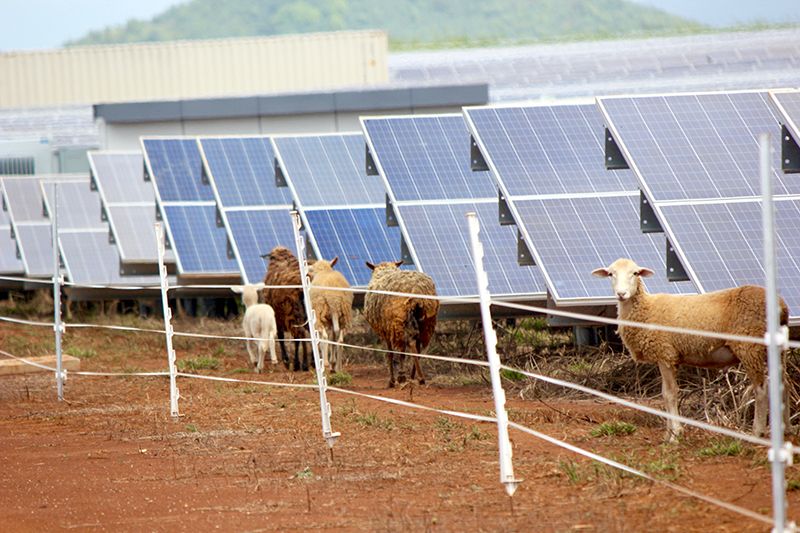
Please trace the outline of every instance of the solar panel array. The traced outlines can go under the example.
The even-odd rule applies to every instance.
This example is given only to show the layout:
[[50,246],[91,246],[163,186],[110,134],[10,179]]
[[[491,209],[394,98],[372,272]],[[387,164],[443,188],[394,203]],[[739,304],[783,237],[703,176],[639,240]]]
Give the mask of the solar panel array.
[[[635,178],[630,171],[606,171],[604,167],[600,119],[594,105],[559,105],[502,108],[480,107],[465,109],[465,116],[471,132],[505,199],[513,222],[517,225],[528,249],[543,272],[551,296],[558,305],[612,303],[614,299],[607,281],[591,276],[591,270],[609,264],[620,257],[629,257],[657,271],[666,271],[664,238],[641,234],[638,227],[638,196]],[[646,280],[650,291],[676,293],[693,292],[693,286],[683,283],[669,283],[661,276]]]
[[789,305],[791,317],[800,317],[800,268],[796,259],[800,254],[800,244],[795,237],[798,225],[793,199],[800,198],[800,183],[791,175],[780,173],[779,116],[770,103],[766,92],[742,92],[599,99],[598,104],[614,140],[637,177],[640,185],[689,276],[703,292],[751,283],[764,285],[765,275],[762,260],[758,135],[772,132],[772,167],[773,191],[777,199],[788,199],[777,204],[779,289]]
[[[800,145],[800,90],[783,90],[779,91],[770,91],[770,99],[777,109],[779,113],[781,122],[787,129],[795,145]],[[787,163],[792,163],[794,167],[800,167],[800,161],[787,161]],[[789,142],[789,139],[784,140]]]
[[341,272],[352,286],[367,286],[372,274],[364,262],[376,263],[398,259],[400,250],[400,230],[396,227],[387,227],[385,220],[385,191],[380,180],[364,173],[364,138],[360,133],[345,134],[273,137],[277,163],[300,212],[315,256],[329,260],[338,256],[336,269]]
[[[156,204],[153,184],[144,180],[144,161],[140,152],[88,152],[88,158],[90,162],[92,186],[98,190],[104,214],[118,249],[123,269],[149,264],[154,266],[158,261],[157,243],[154,228],[156,220]],[[171,250],[166,250],[165,263],[175,263],[174,255]]]
[[269,137],[203,137],[199,141],[207,176],[214,195],[220,219],[227,232],[227,240],[231,256],[235,258],[240,273],[245,283],[257,283],[263,280],[266,269],[264,260],[260,257],[279,244],[293,249],[294,238],[291,218],[289,214],[291,203],[288,193],[275,185],[274,156]]
[[49,216],[53,216],[57,198],[57,204],[59,251],[67,277],[71,282],[82,285],[121,286],[125,285],[154,286],[160,283],[159,276],[122,276],[120,269],[120,255],[115,245],[109,241],[108,226],[101,218],[101,205],[98,191],[91,191],[89,179],[57,181],[41,181],[41,186],[45,208]]
[[13,236],[11,222],[8,212],[8,208],[6,204],[5,197],[2,193],[2,178],[0,178],[0,197],[2,197],[2,209],[0,209],[0,275],[19,275],[24,274],[24,266],[21,259],[17,254],[17,247],[16,242]]
[[476,211],[483,224],[484,235],[492,235],[482,240],[487,259],[485,265],[489,280],[489,289],[494,295],[534,298],[543,298],[545,287],[537,267],[522,267],[510,259],[516,247],[516,231],[509,227],[500,227],[491,222],[491,210],[496,209],[497,190],[487,172],[472,172],[469,163],[469,135],[461,115],[437,115],[404,117],[362,118],[362,125],[372,157],[383,180],[411,257],[418,268],[431,276],[436,284],[438,293],[447,296],[475,296],[477,291],[465,216],[467,212]]
[[203,165],[197,141],[193,138],[151,138],[145,137],[141,140],[148,176],[155,184],[156,201],[160,212],[163,217],[169,242],[175,254],[179,276],[226,277],[240,274],[236,259],[228,255],[226,230],[217,225],[217,209],[213,191],[209,185],[203,183]]

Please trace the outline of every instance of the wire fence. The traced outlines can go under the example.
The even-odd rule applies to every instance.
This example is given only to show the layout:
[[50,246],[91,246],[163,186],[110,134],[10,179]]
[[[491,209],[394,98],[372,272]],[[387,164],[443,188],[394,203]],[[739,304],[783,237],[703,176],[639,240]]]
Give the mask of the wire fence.
[[[62,370],[2,351],[0,354],[46,371],[53,372],[62,380],[67,376],[102,377],[169,377],[173,382],[177,378],[319,391],[324,435],[332,447],[331,437],[339,436],[330,429],[330,407],[324,393],[353,396],[412,409],[421,410],[486,423],[498,423],[499,416],[487,416],[427,406],[408,401],[327,385],[324,368],[317,352],[320,344],[379,353],[400,353],[407,356],[484,368],[490,367],[490,362],[462,357],[393,351],[317,338],[314,313],[312,309],[308,314],[311,335],[307,338],[291,339],[310,343],[314,351],[318,382],[314,384],[305,384],[193,374],[176,370],[171,362],[169,371],[143,372],[99,372]],[[494,299],[489,296],[483,302],[481,298],[458,299],[387,291],[373,291],[355,288],[348,290],[407,298],[429,298],[445,301],[467,302],[506,308],[521,312],[557,316],[616,326],[632,327],[678,334],[700,336],[734,342],[746,342],[766,346],[775,341],[781,348],[800,347],[800,343],[789,341],[785,330],[782,337],[771,339],[766,336],[762,338],[621,320]],[[800,451],[786,442],[779,451],[768,440],[731,429],[674,414],[568,381],[503,364],[501,369],[519,373],[531,379],[574,390],[632,409],[767,448],[771,447],[769,456],[774,457],[781,451],[788,452],[790,456]],[[518,423],[505,421],[508,427],[584,457],[706,502],[756,521],[778,527],[773,518],[656,477],[609,458],[573,445]],[[99,328],[111,330],[208,339],[239,341],[259,341],[259,338],[172,331],[171,314],[165,306],[165,328],[144,328],[107,324],[65,323],[64,328]],[[0,321],[35,327],[57,327],[57,322],[43,322],[0,316]],[[310,287],[306,284],[299,286],[274,286],[279,289],[302,288],[308,302]],[[210,288],[207,286],[168,286],[164,292],[196,287]],[[177,414],[177,385],[175,389],[173,414]],[[307,275],[305,261],[300,262],[304,280]],[[314,286],[318,290],[341,290],[340,288]],[[99,288],[95,285],[84,286],[72,284],[75,288]],[[219,285],[212,288],[232,290],[232,286]],[[166,284],[166,272],[164,268],[161,278]],[[480,280],[482,270],[476,273]]]

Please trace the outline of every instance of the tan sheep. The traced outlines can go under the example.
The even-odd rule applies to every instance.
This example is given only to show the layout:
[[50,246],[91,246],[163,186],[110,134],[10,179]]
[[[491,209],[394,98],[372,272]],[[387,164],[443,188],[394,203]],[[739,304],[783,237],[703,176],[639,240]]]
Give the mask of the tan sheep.
[[[274,309],[278,338],[282,341],[287,333],[296,339],[307,337],[307,323],[304,305],[302,288],[272,288],[276,286],[285,285],[301,286],[299,262],[292,252],[282,246],[277,246],[270,253],[263,256],[268,259],[268,267],[264,280],[265,287],[262,292],[263,301]],[[306,342],[296,341],[293,368],[296,371],[300,369],[299,350],[302,343],[303,357],[302,370],[309,370],[308,348]],[[288,370],[289,360],[284,342],[280,343],[283,362]]]
[[[316,316],[316,327],[324,340],[334,340],[339,343],[343,343],[345,332],[349,327],[352,317],[353,293],[348,291],[326,290],[319,287],[326,287],[349,288],[350,286],[345,277],[339,272],[332,269],[339,257],[335,257],[332,261],[316,260],[309,268],[309,275],[311,279],[310,295],[312,306]],[[328,366],[328,354],[331,354],[331,367],[334,372],[340,372],[342,364],[342,347],[338,345],[331,348],[327,342],[322,342],[321,348],[324,365]]]
[[[766,330],[766,297],[764,288],[750,285],[697,295],[648,294],[641,279],[653,275],[653,270],[639,266],[630,259],[620,258],[607,267],[594,270],[592,274],[599,277],[611,277],[613,291],[618,300],[618,319],[763,338]],[[658,364],[662,379],[662,394],[669,414],[678,415],[676,369],[679,364],[705,368],[724,368],[741,362],[753,386],[755,393],[755,410],[753,432],[757,437],[763,435],[766,427],[767,402],[766,369],[766,348],[762,345],[638,328],[620,326],[618,332],[634,360],[650,362]],[[679,421],[672,419],[667,424],[669,441],[674,441],[683,431]],[[781,298],[781,324],[788,324],[788,308]],[[785,413],[788,418],[788,405]]]
[[[365,298],[363,315],[372,328],[387,344],[390,351],[387,355],[390,376],[389,387],[395,387],[395,370],[399,365],[397,381],[401,383],[406,382],[405,365],[405,355],[391,352],[408,352],[407,348],[412,344],[417,353],[422,353],[429,343],[435,330],[439,305],[438,300],[377,294],[369,291],[383,291],[436,296],[435,284],[429,276],[421,272],[400,270],[399,266],[404,262],[384,262],[377,265],[366,263],[373,272]],[[411,379],[418,373],[420,385],[425,382],[418,357],[414,357]]]
[[[251,363],[258,373],[263,372],[266,351],[269,350],[272,365],[277,364],[275,348],[275,340],[277,333],[274,311],[269,305],[258,303],[258,291],[255,285],[247,285],[242,288],[242,299],[246,309],[243,319],[243,327],[245,336],[251,339],[261,339],[257,341],[247,340],[246,345]],[[252,349],[255,343],[256,349]]]

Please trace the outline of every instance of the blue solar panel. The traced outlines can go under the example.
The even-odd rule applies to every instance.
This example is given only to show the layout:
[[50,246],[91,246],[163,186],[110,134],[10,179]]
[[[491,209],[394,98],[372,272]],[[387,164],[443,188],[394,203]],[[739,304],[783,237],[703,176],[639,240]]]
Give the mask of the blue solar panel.
[[170,241],[176,254],[180,274],[224,274],[235,273],[239,270],[235,259],[229,258],[227,252],[227,239],[224,229],[216,226],[216,208],[212,205],[166,205],[162,207],[169,223]]
[[138,152],[87,152],[94,180],[105,204],[131,203],[155,203],[153,183],[144,180],[144,163],[143,156]]
[[604,148],[602,119],[595,105],[560,105],[504,108],[486,107],[465,109],[466,118],[484,156],[490,159],[494,171],[500,175],[509,196],[622,191],[638,188],[635,177],[630,170],[606,171],[603,159]]
[[293,250],[295,249],[293,223],[288,210],[278,209],[255,209],[251,210],[231,210],[227,212],[228,225],[233,239],[237,247],[241,262],[241,270],[245,283],[257,283],[263,281],[266,270],[266,264],[260,256],[269,252],[276,246],[281,245]]
[[374,264],[385,261],[400,260],[400,231],[398,227],[387,227],[385,223],[385,208],[354,209],[309,210],[303,213],[310,227],[321,258],[329,260],[336,256],[340,257],[336,267],[345,277],[352,286],[367,286],[371,277],[371,272],[365,265],[366,260]]
[[[686,257],[688,264],[705,291],[710,291],[748,284],[762,285],[766,283],[763,262],[763,238],[761,205],[759,201],[684,205],[663,205],[661,209],[669,222],[678,253]],[[800,250],[800,200],[775,201],[775,218],[777,265],[779,291],[789,305],[792,317],[800,315],[800,269],[798,264]]]
[[777,106],[781,116],[780,120],[787,128],[794,139],[795,143],[800,144],[800,90],[795,90],[791,91],[788,90],[784,91],[774,91],[770,92],[771,98]]
[[218,193],[221,205],[227,208],[239,206],[284,205],[292,203],[288,191],[275,187],[274,156],[269,137],[230,137],[228,138],[201,138],[200,142]]
[[151,177],[155,184],[162,202],[183,201],[214,201],[213,193],[210,187],[202,183],[202,161],[196,139],[154,139],[143,138],[142,144]]
[[[779,118],[769,103],[766,92],[748,92],[599,99],[599,103],[618,145],[630,158],[629,164],[635,164],[643,189],[653,203],[674,200],[706,199],[756,196],[760,194],[758,136],[762,133],[778,132]],[[774,194],[800,194],[800,181],[783,175],[775,170]],[[773,169],[780,168],[780,138],[773,134]]]
[[372,118],[362,118],[363,129],[368,139],[373,157],[378,160],[384,176],[397,201],[496,198],[496,189],[485,173],[471,172],[469,156],[469,135],[463,117],[459,115],[439,115],[435,116]]
[[541,200],[518,200],[514,202],[522,226],[535,245],[532,250],[540,264],[546,266],[544,274],[548,277],[548,284],[555,300],[586,300],[602,298],[613,300],[610,284],[605,280],[593,277],[590,271],[609,264],[620,257],[632,258],[639,265],[653,269],[657,275],[647,279],[646,284],[650,292],[687,293],[695,292],[690,282],[666,282],[665,239],[662,234],[642,234],[639,228],[638,194],[600,197],[581,197]]
[[284,174],[291,183],[297,197],[298,204],[306,207],[384,203],[385,190],[380,179],[374,176],[366,176],[364,169],[364,137],[360,134],[338,134],[336,135],[279,137],[273,139]]
[[497,296],[520,295],[544,292],[544,282],[538,268],[519,266],[516,255],[516,229],[508,226],[500,226],[497,220],[497,202],[435,205],[400,205],[399,211],[420,264],[416,265],[430,275],[436,283],[438,294],[448,296],[477,295],[477,286],[466,217],[467,212],[476,212],[481,226],[481,239],[484,249],[484,268],[488,275],[490,292]]

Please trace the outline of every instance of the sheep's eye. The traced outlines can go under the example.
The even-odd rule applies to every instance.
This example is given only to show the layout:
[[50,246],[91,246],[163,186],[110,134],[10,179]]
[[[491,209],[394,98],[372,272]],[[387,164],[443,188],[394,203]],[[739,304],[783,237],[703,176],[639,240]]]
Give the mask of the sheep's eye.
[[638,276],[641,274],[638,272],[634,272],[633,274],[634,276]]

